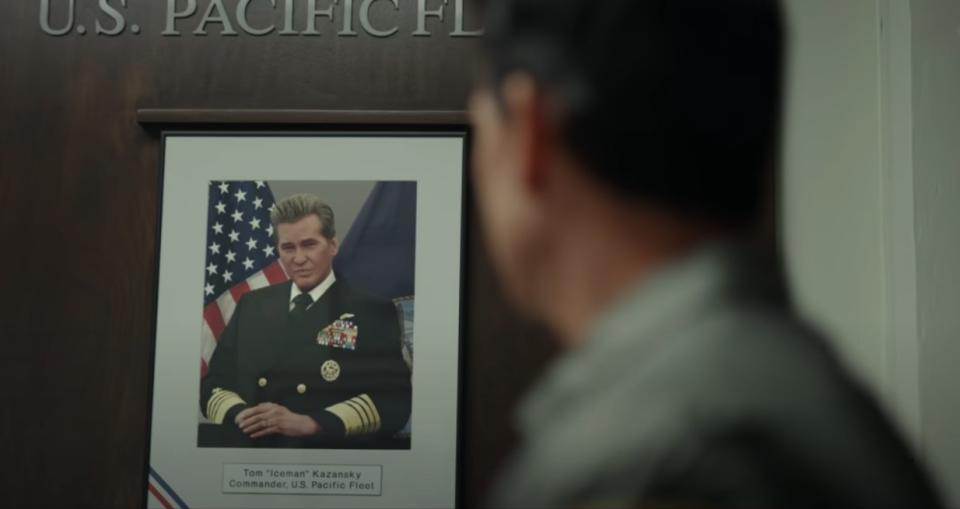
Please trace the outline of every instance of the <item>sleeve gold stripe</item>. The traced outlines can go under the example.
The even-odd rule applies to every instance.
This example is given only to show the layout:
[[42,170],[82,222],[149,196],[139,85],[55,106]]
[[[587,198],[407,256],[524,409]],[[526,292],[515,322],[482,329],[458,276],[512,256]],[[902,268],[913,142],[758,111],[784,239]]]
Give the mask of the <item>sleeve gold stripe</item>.
[[353,399],[355,401],[359,401],[367,407],[372,415],[372,422],[373,428],[370,432],[376,432],[380,430],[382,424],[380,415],[375,405],[369,395],[364,394]]
[[357,414],[361,416],[362,426],[358,434],[365,434],[370,433],[371,429],[371,424],[370,422],[371,418],[366,412],[364,408],[354,400],[353,399],[343,402],[352,408]]
[[213,394],[207,402],[207,417],[216,424],[222,424],[228,412],[235,406],[247,404],[236,392],[219,389],[214,389]]
[[218,393],[214,395],[208,400],[206,412],[208,416],[212,416],[217,411],[224,396]]
[[360,413],[354,408],[347,404],[347,402],[343,402],[331,406],[325,409],[339,418],[342,422],[344,426],[346,436],[351,436],[361,434],[365,426]]
[[325,410],[335,415],[343,422],[346,436],[351,436],[374,433],[380,430],[381,426],[380,416],[375,406],[368,395],[364,394],[339,403],[326,408]]

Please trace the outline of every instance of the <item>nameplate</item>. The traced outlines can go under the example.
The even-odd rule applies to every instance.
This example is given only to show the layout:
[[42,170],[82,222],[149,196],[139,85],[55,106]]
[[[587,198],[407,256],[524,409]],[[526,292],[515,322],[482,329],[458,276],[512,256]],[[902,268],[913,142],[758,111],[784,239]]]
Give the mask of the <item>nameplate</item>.
[[290,464],[224,464],[223,469],[223,493],[311,495],[344,496],[380,496],[382,488],[382,465],[312,465]]

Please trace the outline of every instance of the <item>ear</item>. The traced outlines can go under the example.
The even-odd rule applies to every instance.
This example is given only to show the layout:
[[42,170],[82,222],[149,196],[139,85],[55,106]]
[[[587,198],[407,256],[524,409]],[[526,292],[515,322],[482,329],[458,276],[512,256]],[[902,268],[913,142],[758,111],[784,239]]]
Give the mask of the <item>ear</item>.
[[549,175],[550,157],[555,139],[554,133],[555,129],[548,114],[547,99],[542,87],[527,73],[516,72],[503,79],[501,92],[508,120],[512,125],[513,143],[518,159],[521,182],[528,191],[536,192],[542,189]]
[[338,240],[335,236],[334,238],[330,240],[331,246],[332,256],[336,256],[338,254],[339,250],[339,242]]

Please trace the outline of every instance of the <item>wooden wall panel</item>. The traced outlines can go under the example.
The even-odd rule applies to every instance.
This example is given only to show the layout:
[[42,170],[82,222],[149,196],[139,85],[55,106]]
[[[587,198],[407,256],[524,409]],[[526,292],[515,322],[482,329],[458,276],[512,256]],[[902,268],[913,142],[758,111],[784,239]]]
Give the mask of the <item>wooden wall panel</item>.
[[[2,290],[0,297],[0,439],[0,491],[9,507],[136,507],[142,498],[152,338],[159,158],[159,137],[136,124],[137,108],[462,110],[469,89],[475,39],[446,37],[452,18],[430,38],[413,38],[407,32],[415,26],[413,0],[402,0],[405,32],[388,39],[331,37],[330,26],[323,37],[187,36],[199,18],[185,24],[183,37],[161,37],[166,2],[130,0],[126,19],[143,27],[142,33],[109,37],[75,33],[62,37],[46,36],[39,28],[39,0],[0,1],[0,259]],[[543,332],[520,320],[503,304],[491,276],[475,225],[470,230],[467,278],[467,377],[463,450],[464,502],[475,505],[510,441],[507,414],[550,352]],[[78,22],[92,28],[97,2],[78,0]],[[268,12],[253,10],[253,22],[263,23]]]

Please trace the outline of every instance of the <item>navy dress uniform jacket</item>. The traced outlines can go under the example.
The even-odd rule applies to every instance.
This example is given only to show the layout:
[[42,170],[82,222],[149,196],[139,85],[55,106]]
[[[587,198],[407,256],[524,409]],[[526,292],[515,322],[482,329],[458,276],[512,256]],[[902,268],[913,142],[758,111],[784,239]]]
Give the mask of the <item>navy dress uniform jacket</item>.
[[[399,315],[391,302],[363,295],[351,289],[341,281],[337,281],[301,315],[290,313],[291,282],[252,291],[242,297],[211,358],[208,374],[201,382],[200,405],[204,415],[219,427],[217,445],[237,447],[313,447],[336,448],[369,447],[390,438],[404,426],[410,415],[411,399],[410,372],[402,357]],[[233,420],[242,410],[265,402],[279,404],[293,412],[310,416],[322,427],[321,433],[315,437],[295,438],[276,435],[253,440],[243,434]]]

